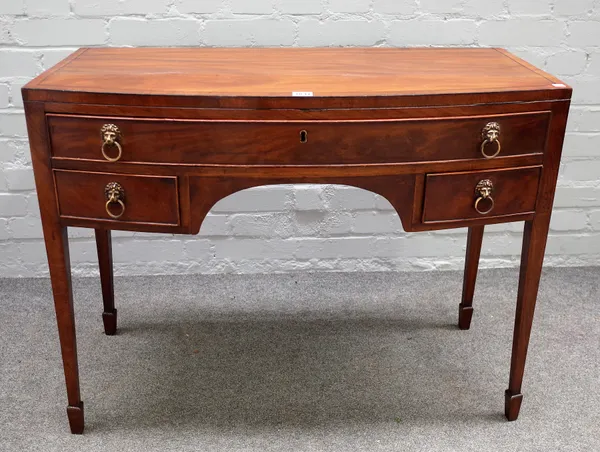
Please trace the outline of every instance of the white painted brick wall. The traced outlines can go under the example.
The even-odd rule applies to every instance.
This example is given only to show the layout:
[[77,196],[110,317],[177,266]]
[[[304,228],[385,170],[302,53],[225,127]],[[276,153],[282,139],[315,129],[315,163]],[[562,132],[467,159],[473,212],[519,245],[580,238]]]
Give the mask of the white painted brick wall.
[[[546,265],[600,264],[600,0],[95,0],[0,0],[0,276],[46,276],[47,270],[20,93],[22,85],[81,46],[374,46],[501,46],[573,84],[575,91],[547,252]],[[466,229],[411,234],[403,233],[399,219],[386,200],[369,192],[347,187],[291,185],[259,188],[241,192],[220,201],[212,210],[197,237],[114,232],[115,271],[120,274],[250,272],[309,270],[411,270],[460,269],[463,264]],[[522,223],[489,226],[482,254],[483,266],[518,266]],[[69,232],[74,271],[80,274],[95,273],[97,265],[92,231],[73,227]]]

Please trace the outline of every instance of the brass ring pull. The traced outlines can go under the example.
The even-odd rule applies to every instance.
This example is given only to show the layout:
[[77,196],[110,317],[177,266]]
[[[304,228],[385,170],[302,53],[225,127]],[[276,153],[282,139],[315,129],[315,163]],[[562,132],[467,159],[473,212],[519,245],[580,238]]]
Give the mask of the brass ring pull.
[[[495,122],[490,122],[484,127],[482,131],[482,135],[483,141],[481,145],[481,153],[486,159],[490,159],[496,157],[501,151],[501,144],[499,140],[500,134],[500,125]],[[496,151],[492,154],[486,153],[487,144],[496,143]]]
[[[481,152],[483,156],[487,159],[491,159],[495,157],[499,154],[501,150],[501,146],[500,141],[496,138],[492,140],[486,139],[482,142],[481,147]],[[488,143],[496,143],[496,151],[492,154],[490,155],[486,153],[486,147]]]
[[[491,195],[493,191],[493,183],[489,179],[485,179],[480,181],[477,185],[475,190],[477,197],[474,205],[474,209],[481,215],[485,215],[491,212],[495,205],[494,199]],[[485,200],[491,203],[488,209],[482,210],[480,206],[481,202]]]
[[[106,206],[105,206],[107,214],[112,218],[115,219],[119,219],[125,212],[126,208],[124,202],[119,199],[113,200],[111,199],[106,202]],[[117,214],[113,214],[110,209],[110,205],[115,203],[115,201],[120,205],[121,209],[119,213]]]
[[[116,162],[121,158],[122,154],[122,147],[120,143],[121,139],[121,133],[119,129],[116,125],[112,124],[105,124],[101,129],[101,137],[103,142],[101,148],[101,152],[104,158],[110,162]],[[117,147],[118,151],[118,155],[115,157],[111,157],[107,155],[106,150],[106,146],[113,146]]]
[[[116,141],[115,141],[111,143],[105,142],[102,144],[101,151],[104,158],[110,162],[115,162],[119,160],[121,158],[122,154],[122,146]],[[105,151],[105,147],[108,145],[113,145],[117,147],[118,151],[118,155],[114,158],[107,155]]]
[[[105,190],[105,196],[107,200],[105,205],[105,209],[107,213],[110,217],[114,219],[118,219],[123,216],[126,210],[126,207],[124,202],[125,194],[123,189],[121,185],[116,182],[111,182],[106,185]],[[115,215],[111,210],[111,205],[118,204],[120,207],[120,211]]]
[[[490,196],[486,198],[479,196],[476,200],[474,207],[477,212],[482,215],[488,214],[489,213],[493,210],[495,204],[493,198]],[[480,209],[479,205],[482,200],[489,200],[490,202],[490,207],[486,210],[480,210]]]

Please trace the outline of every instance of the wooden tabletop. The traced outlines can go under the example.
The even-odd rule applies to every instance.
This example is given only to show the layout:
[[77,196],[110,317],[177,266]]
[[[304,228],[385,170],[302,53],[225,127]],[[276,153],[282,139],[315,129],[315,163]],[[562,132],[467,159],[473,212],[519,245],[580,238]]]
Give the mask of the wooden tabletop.
[[[541,93],[541,100],[568,98],[571,89],[554,77],[539,70],[501,49],[475,48],[452,48],[448,49],[418,48],[399,49],[387,48],[243,48],[84,48],[27,84],[24,91],[39,91],[26,93],[29,100],[52,100],[69,101],[68,93],[86,93],[149,96],[179,96],[211,99],[228,97],[245,98],[287,98],[305,95],[319,98],[435,96],[453,94],[467,94],[476,96],[490,93],[503,94],[523,91]],[[55,92],[49,97],[41,92]]]

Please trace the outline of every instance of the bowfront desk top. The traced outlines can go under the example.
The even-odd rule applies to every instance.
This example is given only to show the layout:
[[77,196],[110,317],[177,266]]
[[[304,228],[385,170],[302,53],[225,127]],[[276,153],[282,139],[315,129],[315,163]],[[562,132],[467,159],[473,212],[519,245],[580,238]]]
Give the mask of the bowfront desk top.
[[221,198],[254,186],[287,183],[321,183],[349,185],[369,190],[386,198],[396,210],[406,231],[468,227],[464,283],[458,323],[461,329],[469,329],[473,312],[472,302],[485,224],[524,220],[524,235],[509,383],[505,396],[505,415],[510,421],[517,418],[522,400],[521,385],[549,225],[571,93],[569,86],[501,49],[287,49],[95,48],[79,50],[23,87],[30,145],[51,277],[68,397],[67,413],[72,433],[84,431],[83,405],[80,394],[67,232],[69,226],[95,228],[104,306],[103,321],[106,335],[116,334],[117,314],[114,302],[111,230],[197,234],[210,208]]

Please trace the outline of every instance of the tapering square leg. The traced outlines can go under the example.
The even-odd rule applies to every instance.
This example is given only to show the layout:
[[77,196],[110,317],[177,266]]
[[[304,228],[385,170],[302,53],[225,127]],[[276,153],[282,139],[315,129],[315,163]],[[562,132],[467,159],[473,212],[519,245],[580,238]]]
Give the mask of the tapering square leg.
[[505,393],[505,416],[510,421],[514,421],[518,417],[523,397],[521,390],[528,347],[534,314],[550,220],[550,213],[537,215],[533,220],[525,222],[516,311],[512,351],[509,387]]
[[459,314],[458,325],[461,330],[469,330],[473,313],[473,309],[472,305],[478,269],[484,230],[484,226],[475,226],[468,229],[467,247],[466,254],[463,287],[462,300],[459,306]]
[[111,234],[110,230],[99,229],[95,229],[95,234],[98,257],[104,310],[102,315],[105,334],[110,335],[116,334],[117,324],[117,311],[114,305],[114,287],[113,268],[112,247]]
[[82,401],[78,405],[74,406],[69,405],[67,408],[67,414],[70,427],[71,433],[76,434],[82,434],[84,430],[84,405]]
[[83,401],[81,401],[79,379],[75,323],[72,294],[72,289],[67,229],[51,222],[45,222],[43,226],[55,307],[67,392],[68,403],[67,412],[71,432],[75,434],[83,434],[84,426]]
[[62,358],[66,384],[68,404],[67,413],[72,433],[81,434],[84,428],[83,404],[80,393],[75,321],[73,302],[70,262],[67,228],[61,224],[55,195],[52,171],[49,165],[49,146],[47,142],[47,127],[43,103],[25,102],[25,107],[29,140],[40,209],[44,239],[47,255]]

